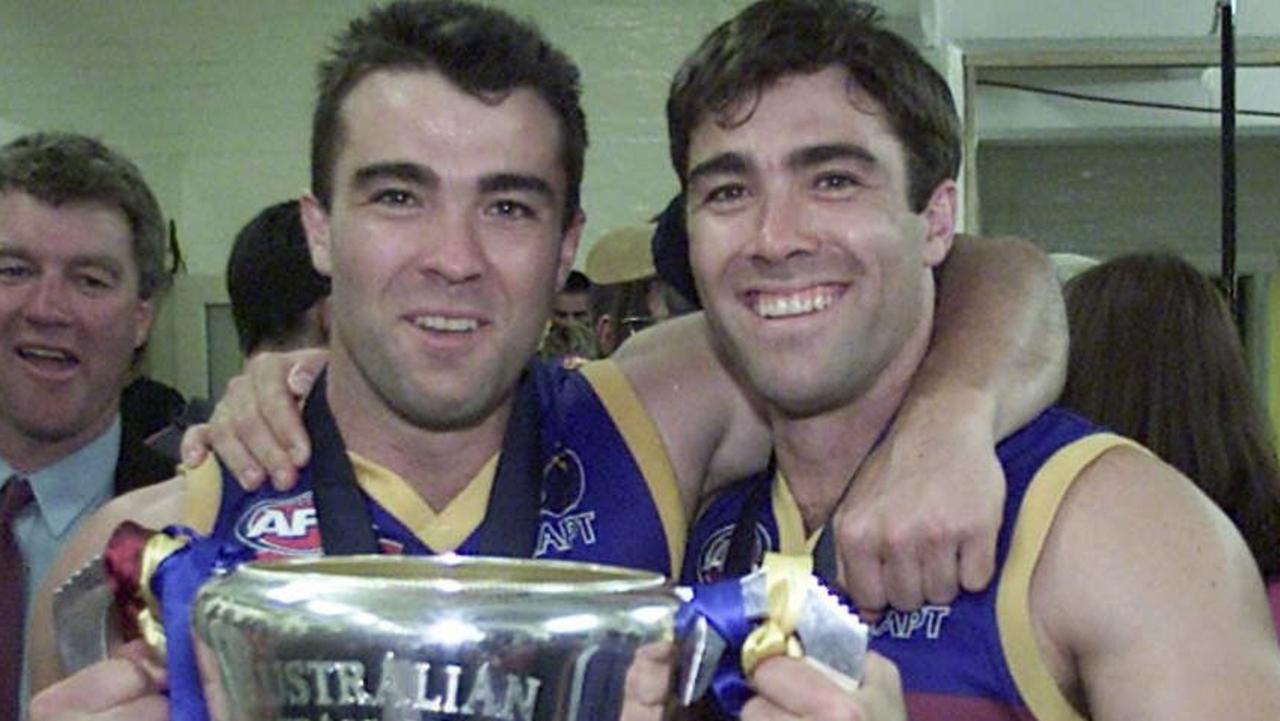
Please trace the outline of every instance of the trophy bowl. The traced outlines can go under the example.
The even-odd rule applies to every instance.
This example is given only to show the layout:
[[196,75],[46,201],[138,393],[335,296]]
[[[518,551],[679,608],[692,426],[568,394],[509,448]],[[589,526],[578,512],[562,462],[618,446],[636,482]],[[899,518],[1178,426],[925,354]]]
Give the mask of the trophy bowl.
[[679,600],[660,575],[615,567],[572,562],[453,556],[421,557],[347,556],[247,564],[204,585],[193,608],[193,621],[210,710],[217,719],[255,721],[271,719],[384,720],[467,719],[605,721],[618,718],[622,705],[625,677],[639,646],[671,641]]

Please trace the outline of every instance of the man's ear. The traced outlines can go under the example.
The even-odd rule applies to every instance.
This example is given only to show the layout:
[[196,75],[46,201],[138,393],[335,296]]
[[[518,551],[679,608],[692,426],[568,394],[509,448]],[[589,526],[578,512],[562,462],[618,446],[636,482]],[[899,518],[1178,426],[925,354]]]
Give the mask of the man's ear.
[[953,243],[956,227],[956,216],[958,193],[955,181],[947,178],[935,188],[921,214],[926,226],[926,233],[923,257],[926,264],[930,267],[938,267],[949,253]]
[[133,346],[135,350],[142,348],[147,343],[154,320],[156,303],[154,298],[140,299],[134,311],[134,333]]
[[572,270],[581,235],[586,221],[585,213],[579,209],[575,212],[572,220],[562,237],[556,277],[556,291],[562,289],[567,280],[569,274]]
[[312,193],[308,192],[300,200],[301,217],[307,238],[313,265],[318,272],[327,277],[332,276],[330,217],[329,213]]
[[615,341],[616,331],[612,317],[607,313],[601,315],[596,321],[595,330],[597,345],[601,352],[602,356],[612,353],[616,345]]

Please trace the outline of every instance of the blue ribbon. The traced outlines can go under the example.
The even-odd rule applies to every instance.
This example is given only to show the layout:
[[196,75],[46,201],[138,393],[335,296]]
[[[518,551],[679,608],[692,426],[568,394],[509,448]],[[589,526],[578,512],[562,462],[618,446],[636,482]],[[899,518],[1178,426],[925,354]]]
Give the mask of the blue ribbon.
[[756,624],[745,616],[740,579],[734,578],[713,583],[693,586],[693,599],[682,606],[676,617],[677,636],[684,636],[700,616],[705,618],[709,626],[717,632],[726,643],[726,648],[713,674],[710,691],[717,704],[723,712],[737,718],[743,706],[754,694],[742,672],[740,649]]
[[198,590],[213,574],[228,571],[251,559],[253,555],[246,549],[201,536],[187,527],[171,526],[163,531],[171,536],[191,538],[190,542],[160,563],[150,581],[151,589],[162,610],[162,620],[165,633],[169,692],[170,721],[209,721],[207,706],[196,660],[194,637],[191,625],[191,612]]

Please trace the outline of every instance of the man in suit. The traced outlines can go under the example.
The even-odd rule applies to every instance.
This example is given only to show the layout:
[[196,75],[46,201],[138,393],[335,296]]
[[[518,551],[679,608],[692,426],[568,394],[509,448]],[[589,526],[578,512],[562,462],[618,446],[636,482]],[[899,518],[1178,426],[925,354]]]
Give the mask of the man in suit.
[[0,148],[0,339],[6,359],[0,365],[0,568],[5,589],[16,597],[0,599],[0,634],[6,638],[0,677],[0,717],[17,718],[25,611],[48,568],[76,527],[107,499],[172,475],[173,464],[121,430],[120,397],[130,371],[147,340],[158,296],[171,282],[165,263],[165,231],[159,205],[134,164],[94,139],[72,134],[39,133],[22,137]]

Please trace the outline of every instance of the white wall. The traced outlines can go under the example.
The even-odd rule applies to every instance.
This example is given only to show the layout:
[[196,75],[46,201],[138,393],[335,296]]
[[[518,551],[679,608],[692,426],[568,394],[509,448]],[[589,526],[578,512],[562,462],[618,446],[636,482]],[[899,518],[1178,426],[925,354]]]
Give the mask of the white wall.
[[[1214,15],[1214,0],[920,0],[919,7],[932,36],[954,40],[1021,37],[1067,38],[1080,37],[1188,37],[1208,35]],[[1272,0],[1239,0],[1236,6],[1236,29],[1240,35],[1280,35],[1280,4]]]
[[[220,276],[233,233],[259,208],[305,189],[314,64],[331,36],[370,3],[365,0],[0,0],[0,139],[30,129],[70,129],[97,135],[138,161],[176,225],[191,273]],[[589,216],[586,244],[613,227],[638,223],[662,207],[676,187],[668,162],[663,104],[671,71],[706,32],[749,0],[493,0],[496,5],[537,18],[545,31],[581,64],[591,139],[583,201]],[[893,26],[916,38],[932,31],[940,45],[1003,37],[1208,36],[1212,0],[881,0]],[[1135,121],[1133,112],[983,89],[977,103],[979,130],[997,138],[1054,131],[1088,134],[1101,127],[1189,125],[1211,130],[1214,120],[1201,116],[1167,116]],[[1125,96],[1210,103],[1216,96],[1216,80],[1199,72],[1148,72],[1122,77],[1075,73],[1035,76],[1036,82]],[[1280,0],[1240,0],[1240,34],[1280,37]],[[1270,70],[1257,79],[1243,78],[1241,104],[1280,109],[1280,83]]]

